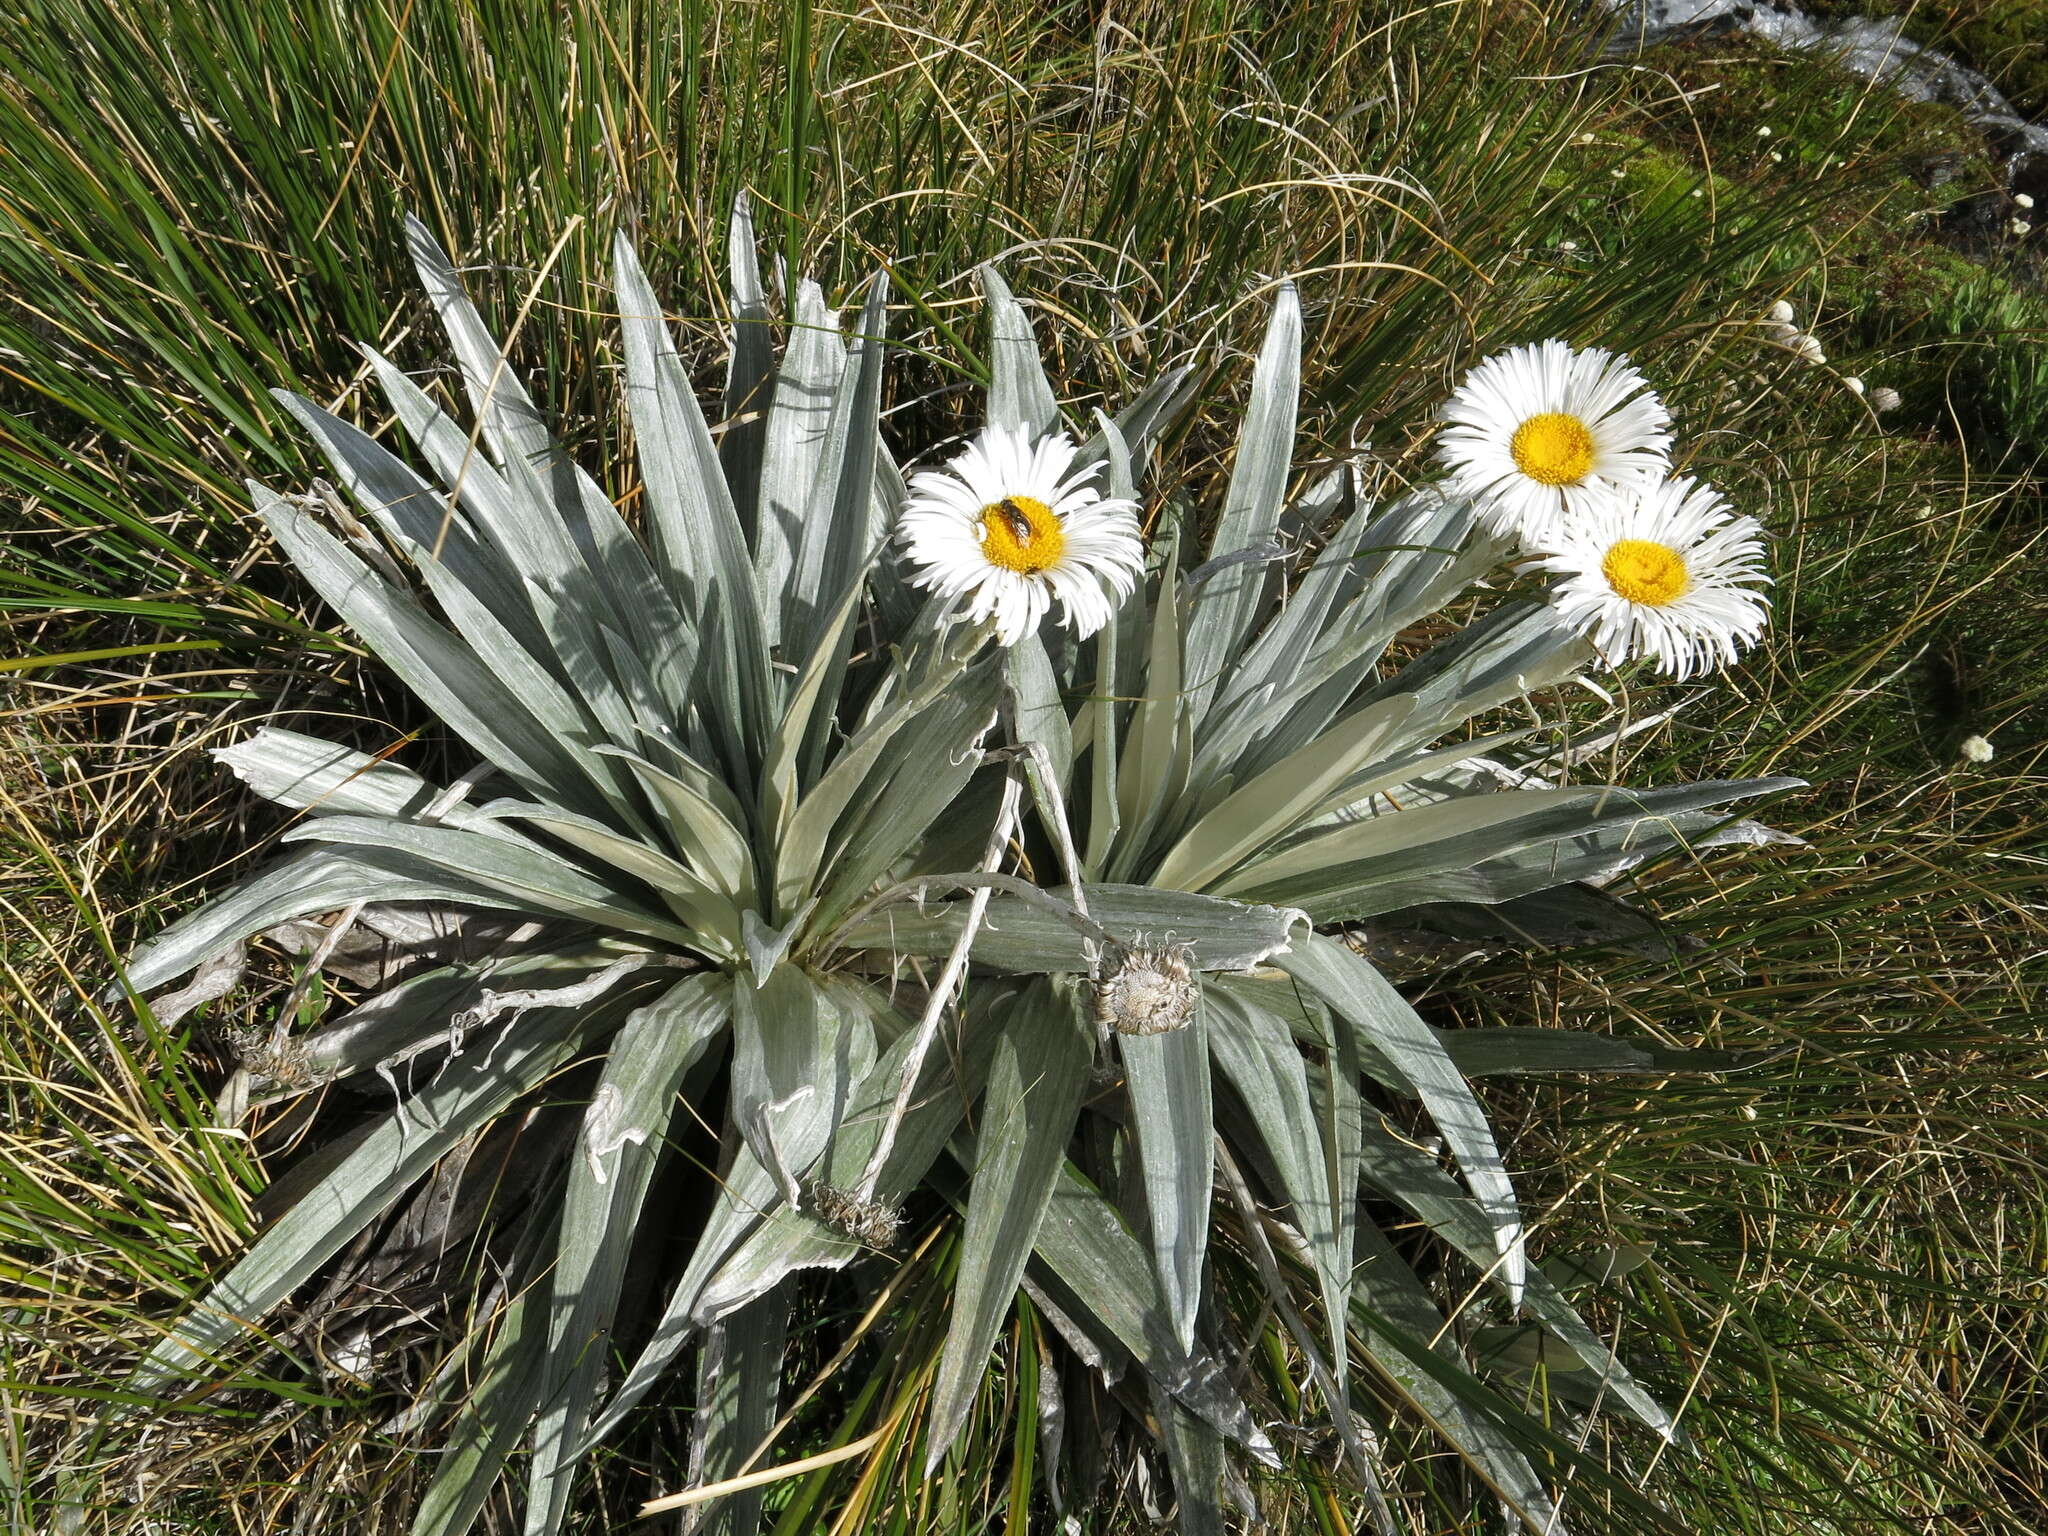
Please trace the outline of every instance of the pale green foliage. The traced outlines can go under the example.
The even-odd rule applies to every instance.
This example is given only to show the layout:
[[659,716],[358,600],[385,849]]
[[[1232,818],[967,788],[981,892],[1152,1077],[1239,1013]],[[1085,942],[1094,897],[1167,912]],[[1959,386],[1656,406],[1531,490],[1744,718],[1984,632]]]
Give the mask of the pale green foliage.
[[[628,403],[643,483],[641,535],[558,448],[425,228],[411,227],[413,255],[461,365],[474,431],[371,353],[392,409],[439,484],[306,400],[290,400],[369,525],[251,486],[257,510],[308,581],[485,766],[451,791],[342,747],[271,729],[221,754],[255,791],[305,814],[289,836],[309,846],[144,945],[128,979],[146,991],[275,923],[369,903],[445,902],[539,921],[517,946],[418,976],[291,1046],[292,1078],[247,1086],[281,1093],[410,1061],[412,1090],[265,1233],[141,1367],[137,1389],[205,1370],[459,1144],[522,1105],[570,1060],[601,1058],[576,1135],[529,1175],[502,1316],[475,1340],[441,1472],[416,1517],[421,1536],[465,1530],[521,1445],[530,1533],[562,1527],[578,1462],[698,1342],[699,1476],[729,1475],[770,1428],[795,1273],[849,1265],[865,1249],[818,1210],[849,1189],[896,1209],[928,1187],[963,1209],[955,1292],[923,1443],[935,1466],[959,1433],[1021,1282],[1031,1283],[1081,1356],[1143,1377],[1190,1529],[1218,1529],[1227,1448],[1270,1462],[1274,1448],[1228,1363],[1253,1343],[1210,1286],[1212,1195],[1229,1192],[1273,1304],[1366,1485],[1375,1475],[1350,1388],[1362,1373],[1426,1418],[1533,1529],[1553,1519],[1553,1501],[1425,1286],[1361,1201],[1391,1201],[1435,1231],[1653,1431],[1671,1424],[1522,1252],[1522,1217],[1469,1072],[1559,1065],[1513,1039],[1444,1037],[1331,931],[1350,919],[1426,902],[1498,903],[1596,875],[1676,844],[1778,779],[1640,792],[1614,787],[1506,787],[1499,737],[1444,744],[1470,720],[1564,678],[1590,655],[1537,606],[1514,602],[1386,672],[1388,648],[1494,563],[1468,508],[1425,491],[1376,510],[1342,466],[1288,505],[1302,320],[1291,288],[1277,301],[1208,557],[1183,574],[1193,525],[1166,527],[1148,587],[1089,648],[1029,641],[1006,655],[909,600],[885,538],[903,483],[879,436],[886,285],[870,284],[850,346],[818,288],[801,283],[778,366],[744,204],[732,232],[735,339],[722,442],[715,442],[630,247],[616,250]],[[672,1224],[647,1204],[679,1123],[694,1115],[722,1133],[719,1191],[645,1328],[617,1315],[627,1268]],[[1192,1024],[1145,1038],[1099,1032],[1092,974],[1155,948],[1191,967],[1202,1001]],[[1046,428],[1059,416],[1024,313],[991,272],[992,422]],[[1083,455],[1123,492],[1186,396],[1176,374],[1099,423]],[[1380,1102],[1419,1102],[1458,1170],[1387,1130]],[[924,990],[965,940],[971,979],[957,1006]],[[1634,1069],[1642,1052],[1590,1040],[1575,1069]],[[948,1019],[946,1048],[926,1053],[916,1021]],[[1021,774],[1037,820],[1007,821]],[[1336,526],[1311,560],[1288,540]],[[1001,867],[1018,841],[1038,884]],[[636,1351],[614,1380],[613,1337]]]

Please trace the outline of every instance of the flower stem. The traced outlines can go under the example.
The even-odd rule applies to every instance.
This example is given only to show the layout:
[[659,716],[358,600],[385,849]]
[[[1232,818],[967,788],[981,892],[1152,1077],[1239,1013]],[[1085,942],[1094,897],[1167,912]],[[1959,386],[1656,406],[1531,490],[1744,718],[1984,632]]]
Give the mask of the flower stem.
[[[928,999],[888,1117],[854,1193],[858,1199],[872,1202],[883,1166],[890,1155],[942,1015],[954,989],[964,971],[971,947],[994,891],[983,886],[970,898],[966,922]],[[1014,769],[1007,775],[1002,803],[978,869],[991,872],[1001,860],[1015,828],[1021,795],[1021,778]]]

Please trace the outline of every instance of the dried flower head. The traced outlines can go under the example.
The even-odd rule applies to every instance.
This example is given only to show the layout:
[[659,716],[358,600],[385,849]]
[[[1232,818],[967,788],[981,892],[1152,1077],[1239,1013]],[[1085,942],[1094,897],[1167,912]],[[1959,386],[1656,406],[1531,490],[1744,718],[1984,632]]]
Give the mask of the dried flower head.
[[877,1199],[865,1198],[853,1191],[835,1186],[821,1184],[814,1187],[812,1196],[814,1208],[820,1219],[835,1230],[868,1247],[886,1250],[894,1245],[902,1224],[902,1212],[894,1205]]
[[1158,945],[1116,946],[1106,958],[1106,969],[1096,986],[1095,1011],[1098,1022],[1120,1034],[1153,1035],[1177,1030],[1190,1023],[1201,994],[1191,965],[1192,947],[1169,942]]

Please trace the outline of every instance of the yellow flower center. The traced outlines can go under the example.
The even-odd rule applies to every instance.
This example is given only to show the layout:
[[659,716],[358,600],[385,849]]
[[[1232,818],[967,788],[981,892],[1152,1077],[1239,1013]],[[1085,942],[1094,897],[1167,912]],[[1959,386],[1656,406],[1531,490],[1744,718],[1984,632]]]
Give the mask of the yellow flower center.
[[992,565],[1027,576],[1042,572],[1058,563],[1066,542],[1059,516],[1046,504],[1030,497],[1012,496],[984,507],[980,516],[980,548]]
[[1601,572],[1614,592],[1628,602],[1659,607],[1666,605],[1683,595],[1691,584],[1681,555],[1669,546],[1651,540],[1623,539],[1612,545],[1602,561]]
[[1594,445],[1590,430],[1577,416],[1554,412],[1535,415],[1523,421],[1513,434],[1510,444],[1511,457],[1523,475],[1547,485],[1558,486],[1579,483],[1593,467]]

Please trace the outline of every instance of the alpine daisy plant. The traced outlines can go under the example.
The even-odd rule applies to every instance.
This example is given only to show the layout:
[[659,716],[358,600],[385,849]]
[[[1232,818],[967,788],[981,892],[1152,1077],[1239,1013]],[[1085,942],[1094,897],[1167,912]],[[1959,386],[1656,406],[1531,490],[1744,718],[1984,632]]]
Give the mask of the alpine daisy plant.
[[[365,355],[431,478],[310,401],[289,400],[367,521],[251,485],[256,512],[327,602],[479,759],[450,785],[301,733],[268,728],[219,754],[254,791],[298,812],[292,854],[139,948],[127,980],[145,993],[277,926],[321,914],[497,914],[472,954],[423,961],[327,1023],[252,1047],[224,1102],[234,1113],[354,1084],[377,1109],[313,1158],[296,1197],[144,1361],[131,1390],[236,1373],[253,1329],[372,1251],[384,1216],[434,1198],[466,1215],[443,1249],[479,1255],[463,1279],[481,1316],[404,1421],[445,1452],[412,1525],[418,1536],[469,1530],[502,1477],[523,1481],[529,1534],[563,1528],[581,1464],[680,1363],[694,1362],[698,1413],[690,1476],[740,1530],[759,1522],[759,1478],[728,1481],[777,1427],[784,1343],[813,1271],[834,1270],[879,1308],[915,1234],[953,1233],[943,1345],[909,1428],[931,1468],[956,1444],[1013,1315],[1042,1316],[1069,1370],[1036,1377],[1042,1402],[1084,1369],[1116,1387],[1089,1407],[1157,1450],[1189,1532],[1217,1532],[1249,1465],[1278,1463],[1274,1402],[1256,1390],[1269,1322],[1365,1491],[1382,1487],[1390,1421],[1425,1422],[1530,1531],[1560,1530],[1556,1449],[1584,1416],[1617,1407],[1664,1440],[1676,1429],[1543,1268],[1473,1078],[1495,1072],[1680,1070],[1714,1061],[1594,1033],[1433,1028],[1366,957],[1374,931],[1591,914],[1597,931],[1641,935],[1644,919],[1598,888],[1625,868],[1711,833],[1731,805],[1794,780],[1640,788],[1573,781],[1571,750],[1490,720],[1595,663],[1641,652],[1694,672],[1762,623],[1753,528],[1686,481],[1657,492],[1667,417],[1624,362],[1547,345],[1479,369],[1461,393],[1447,479],[1374,506],[1353,463],[1294,481],[1302,316],[1291,286],[1276,301],[1219,506],[1151,505],[1141,540],[1139,475],[1192,397],[1191,374],[1170,373],[1085,434],[1063,416],[1024,312],[994,272],[984,273],[994,340],[986,418],[966,449],[905,479],[880,437],[886,288],[869,288],[851,342],[814,284],[800,284],[779,362],[744,203],[732,227],[732,361],[716,444],[630,246],[616,254],[640,529],[555,445],[437,245],[415,224],[412,254],[453,346],[476,426],[455,421],[391,361]],[[1423,650],[1408,638],[1499,564],[1506,534],[1544,552],[1548,600],[1512,596]],[[1530,1355],[1489,1345],[1502,1330],[1536,1338],[1594,1384],[1529,1414]],[[1045,1486],[1013,1489],[1012,1523],[1088,1494],[1071,1441],[1039,1456]],[[516,1189],[461,1201],[499,1175],[472,1154],[485,1137],[518,1159]],[[267,1339],[336,1325],[303,1313]]]

